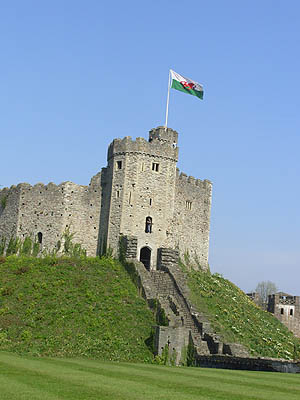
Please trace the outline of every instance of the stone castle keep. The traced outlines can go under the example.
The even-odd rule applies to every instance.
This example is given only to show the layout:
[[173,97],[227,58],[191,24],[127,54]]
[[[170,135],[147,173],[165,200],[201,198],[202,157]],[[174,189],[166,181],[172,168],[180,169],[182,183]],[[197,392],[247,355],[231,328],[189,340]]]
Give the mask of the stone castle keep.
[[176,249],[182,258],[187,253],[195,266],[208,267],[209,231],[211,200],[211,183],[207,180],[199,180],[179,172],[176,165],[178,159],[177,132],[169,128],[159,127],[150,131],[148,141],[143,138],[133,140],[129,137],[113,140],[108,149],[107,166],[91,179],[89,186],[82,186],[68,181],[57,185],[50,183],[46,185],[39,183],[33,186],[25,183],[0,190],[0,235],[8,238],[15,236],[22,238],[33,235],[38,238],[42,248],[53,249],[67,227],[74,233],[74,242],[81,243],[90,257],[104,253],[109,247],[116,256],[119,248],[120,235],[132,238],[131,245],[137,259],[141,260],[148,269],[156,270],[160,248]]
[[[208,269],[209,232],[212,184],[207,180],[199,180],[179,172],[176,165],[178,159],[177,132],[169,128],[159,127],[149,132],[149,139],[139,138],[133,140],[129,137],[113,140],[108,149],[107,166],[92,178],[88,187],[70,182],[31,185],[24,183],[0,190],[0,238],[24,237],[35,237],[39,242],[42,250],[55,248],[67,229],[74,234],[74,243],[79,243],[86,249],[89,256],[104,255],[109,248],[116,257],[120,252],[125,261],[124,266],[130,272],[134,271],[135,283],[148,304],[158,314],[164,315],[164,322],[158,318],[153,339],[153,350],[156,355],[161,355],[166,348],[177,364],[186,356],[188,347],[192,347],[195,354],[195,365],[239,369],[287,371],[290,365],[277,364],[272,360],[261,360],[249,356],[248,350],[239,343],[226,343],[214,330],[207,315],[193,304],[185,274],[178,262],[178,257],[188,258],[194,268]],[[283,323],[289,322],[289,328],[296,332],[299,327],[299,298],[290,298],[286,296],[272,298],[273,308],[269,310],[280,317]]]

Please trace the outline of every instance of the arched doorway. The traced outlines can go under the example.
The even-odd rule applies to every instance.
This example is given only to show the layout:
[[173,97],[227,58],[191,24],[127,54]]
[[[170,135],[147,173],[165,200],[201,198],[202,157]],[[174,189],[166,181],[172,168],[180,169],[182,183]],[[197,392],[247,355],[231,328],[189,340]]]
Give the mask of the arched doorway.
[[150,270],[151,260],[151,249],[148,247],[142,247],[140,251],[140,260],[144,265],[146,269]]

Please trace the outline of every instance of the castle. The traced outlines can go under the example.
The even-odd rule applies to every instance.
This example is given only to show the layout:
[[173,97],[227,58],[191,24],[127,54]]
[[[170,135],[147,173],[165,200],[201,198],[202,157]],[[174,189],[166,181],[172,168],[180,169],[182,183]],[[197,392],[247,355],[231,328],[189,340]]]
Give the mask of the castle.
[[279,292],[268,296],[268,311],[274,314],[275,317],[281,322],[291,331],[295,334],[294,335],[300,338],[300,296],[294,296],[283,292]]
[[295,296],[283,292],[279,292],[269,295],[267,304],[264,304],[258,292],[246,293],[256,305],[265,309],[272,314],[293,333],[296,337],[300,338],[300,296]]
[[42,249],[52,249],[56,246],[66,228],[73,232],[75,242],[82,244],[89,256],[95,256],[111,249],[114,255],[118,255],[120,236],[135,238],[136,256],[149,270],[157,270],[159,248],[176,249],[180,256],[188,255],[194,267],[208,268],[209,233],[212,183],[207,180],[203,181],[179,172],[176,166],[178,158],[178,133],[170,128],[159,127],[149,131],[149,139],[139,138],[133,140],[129,137],[113,140],[108,149],[107,166],[91,179],[89,186],[84,186],[69,182],[58,184],[50,183],[46,185],[39,183],[33,186],[25,183],[0,190],[0,238],[35,236],[40,243]]
[[[127,137],[113,140],[108,149],[107,166],[92,178],[88,187],[70,182],[29,185],[25,183],[0,190],[0,238],[25,237],[36,237],[42,250],[55,248],[66,229],[74,234],[74,242],[79,243],[86,249],[89,256],[103,255],[109,250],[115,256],[124,251],[127,268],[134,267],[136,281],[141,293],[151,307],[155,306],[156,313],[163,309],[167,325],[156,326],[153,344],[154,354],[162,354],[166,348],[175,356],[177,365],[189,345],[193,347],[197,365],[247,369],[283,370],[287,366],[270,366],[270,360],[262,361],[250,357],[247,349],[239,343],[225,343],[214,331],[207,316],[191,302],[186,277],[178,263],[178,256],[189,259],[189,264],[195,268],[208,269],[209,234],[212,184],[207,180],[203,181],[179,172],[176,166],[178,159],[178,133],[170,128],[159,127],[149,131],[149,139]],[[299,300],[292,299],[287,305],[289,316],[298,314],[298,308],[294,310],[294,303],[299,306]]]

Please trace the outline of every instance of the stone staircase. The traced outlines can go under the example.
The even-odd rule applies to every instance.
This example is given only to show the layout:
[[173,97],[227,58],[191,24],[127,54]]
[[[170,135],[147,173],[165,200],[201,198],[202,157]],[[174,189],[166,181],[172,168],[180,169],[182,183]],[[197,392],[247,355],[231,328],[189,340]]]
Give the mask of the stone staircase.
[[149,270],[140,262],[135,258],[137,253],[137,238],[124,236],[121,239],[128,271],[139,288],[142,295],[147,301],[150,307],[160,311],[163,310],[168,322],[168,326],[162,325],[156,326],[155,331],[154,346],[156,354],[161,354],[167,345],[170,353],[176,354],[176,365],[181,362],[182,351],[192,345],[196,356],[227,355],[241,357],[245,357],[249,356],[247,350],[241,345],[237,343],[223,343],[221,339],[214,332],[207,317],[191,303],[189,289],[187,285],[187,278],[178,263],[178,254],[176,250],[165,248],[158,248],[158,255],[157,270]]
[[197,323],[194,319],[183,296],[181,294],[175,282],[167,271],[151,271],[150,273],[154,287],[157,293],[161,305],[164,309],[169,320],[169,324],[172,326],[180,325],[185,327],[190,334],[197,353],[204,355],[212,353],[207,345],[207,341],[203,340],[202,324]]

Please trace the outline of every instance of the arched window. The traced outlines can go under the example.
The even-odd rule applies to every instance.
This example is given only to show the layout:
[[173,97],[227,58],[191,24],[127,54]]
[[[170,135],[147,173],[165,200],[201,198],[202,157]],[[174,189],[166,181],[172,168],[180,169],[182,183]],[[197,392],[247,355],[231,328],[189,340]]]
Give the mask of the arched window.
[[146,269],[150,270],[151,260],[151,249],[148,247],[142,247],[140,251],[140,260],[144,265]]
[[149,215],[147,218],[146,216],[145,228],[145,232],[148,233],[152,233],[152,219]]
[[39,231],[37,235],[38,243],[42,244],[42,242],[43,234],[40,232]]

